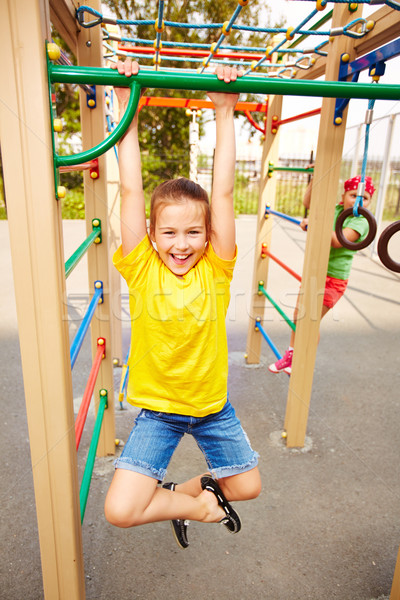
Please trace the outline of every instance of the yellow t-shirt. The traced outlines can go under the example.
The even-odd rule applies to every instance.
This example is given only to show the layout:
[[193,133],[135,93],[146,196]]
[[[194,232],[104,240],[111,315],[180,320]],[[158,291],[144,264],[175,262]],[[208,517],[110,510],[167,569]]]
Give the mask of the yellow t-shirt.
[[226,402],[227,392],[228,358],[225,319],[230,298],[230,284],[236,259],[227,261],[219,258],[209,244],[197,264],[182,278],[176,276],[165,266],[147,236],[124,258],[121,247],[114,254],[113,263],[127,282],[129,290],[131,323],[131,347],[129,361],[129,380],[127,394],[128,401],[135,406],[155,411],[201,417],[220,411]]

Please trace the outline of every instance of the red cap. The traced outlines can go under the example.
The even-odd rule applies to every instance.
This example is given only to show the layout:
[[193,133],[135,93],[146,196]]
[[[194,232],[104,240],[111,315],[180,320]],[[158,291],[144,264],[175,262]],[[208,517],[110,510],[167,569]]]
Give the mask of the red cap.
[[[345,181],[344,184],[344,188],[345,192],[357,189],[359,184],[361,180],[361,175],[359,175]],[[372,196],[375,190],[371,177],[366,176],[368,177],[365,177],[365,190]]]

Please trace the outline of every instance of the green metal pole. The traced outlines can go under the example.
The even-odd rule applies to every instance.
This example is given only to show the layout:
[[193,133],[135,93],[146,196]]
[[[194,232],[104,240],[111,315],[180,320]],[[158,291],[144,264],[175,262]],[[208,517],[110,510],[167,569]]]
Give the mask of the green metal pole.
[[205,74],[174,71],[174,72],[142,70],[136,75],[129,78],[118,73],[115,69],[48,64],[50,82],[97,85],[110,85],[120,87],[132,87],[127,109],[116,129],[102,142],[90,150],[68,156],[55,155],[56,166],[77,164],[96,158],[111,148],[122,137],[129,125],[137,109],[141,88],[195,90],[221,92],[308,96],[348,98],[358,98],[396,100],[400,100],[400,85],[388,84],[375,85],[371,83],[338,82],[271,78],[255,75],[244,76],[229,84],[219,80],[215,74]]
[[100,392],[100,401],[97,414],[94,428],[87,459],[83,476],[80,489],[80,500],[81,522],[82,524],[84,516],[89,492],[89,491],[94,465],[97,448],[105,409],[107,408],[108,398],[107,390],[102,389]]
[[[120,139],[122,137],[129,126],[136,112],[140,97],[140,87],[137,81],[133,81],[131,84],[131,92],[126,111],[125,112],[119,124],[110,135],[105,138],[102,142],[90,149],[73,155],[63,156],[56,154],[54,158],[56,167],[75,165],[94,159],[101,155],[114,146]],[[107,71],[109,69],[102,69]]]
[[[101,224],[98,219],[94,219],[92,222],[93,231],[75,251],[65,263],[65,277],[67,278],[89,248],[98,238],[101,242]],[[98,226],[94,226],[93,221],[99,221],[100,224]]]
[[280,167],[271,167],[271,172],[276,171],[298,172],[311,173],[313,173],[314,169],[313,168],[295,167],[286,167],[282,166]]
[[263,286],[259,285],[259,292],[262,292],[267,298],[270,302],[284,319],[288,324],[294,332],[296,330],[296,326],[287,316],[282,310],[275,302],[267,292]]
[[110,85],[120,87],[132,87],[135,81],[141,87],[165,89],[195,90],[238,93],[252,93],[282,95],[334,97],[339,98],[358,98],[396,100],[400,100],[400,85],[390,84],[381,84],[334,81],[321,81],[271,78],[257,75],[250,75],[244,76],[228,84],[219,80],[215,74],[183,72],[176,71],[172,72],[147,70],[140,70],[138,74],[129,78],[120,74],[114,69],[75,66],[50,65],[50,78],[52,82],[67,83],[86,83],[90,85]]

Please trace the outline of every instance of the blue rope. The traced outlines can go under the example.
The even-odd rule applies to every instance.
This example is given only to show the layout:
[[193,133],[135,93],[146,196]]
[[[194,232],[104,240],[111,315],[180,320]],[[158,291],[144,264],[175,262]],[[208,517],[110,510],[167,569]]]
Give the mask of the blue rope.
[[[116,19],[105,17],[99,12],[89,6],[81,5],[76,12],[77,16],[81,15],[80,23],[83,27],[87,28],[95,26],[101,23],[110,23],[120,25],[155,25],[156,20],[132,20]],[[267,27],[255,27],[251,26],[230,24],[239,14],[243,6],[238,6],[227,27],[227,31],[233,30],[236,31],[245,31],[263,33],[286,33],[287,28]],[[164,24],[169,27],[175,27],[183,29],[221,29],[225,23],[203,24],[199,24],[183,23],[171,21],[165,21]],[[330,35],[330,31],[300,30],[296,32],[303,35]],[[85,11],[98,18],[94,21],[85,23],[82,18]]]
[[[163,22],[164,0],[160,0],[158,4],[158,15],[156,20],[142,20],[120,19],[105,17],[98,11],[86,5],[80,6],[76,11],[78,21],[84,27],[91,27],[103,23],[111,23],[121,25],[157,25],[160,29]],[[238,4],[226,27],[228,33],[232,30],[265,33],[288,33],[288,28],[266,27],[256,27],[233,24],[244,7]],[[264,48],[229,46],[221,46],[226,36],[221,34],[213,50],[205,59],[201,72],[212,62],[219,64],[214,56],[220,48],[244,51],[266,52]],[[331,36],[331,31],[310,30],[302,29],[318,12],[315,8],[303,21],[292,30],[291,35],[296,34],[310,36]],[[304,54],[304,50],[284,49],[283,47],[287,40],[284,39],[271,49],[254,65],[245,71],[245,75],[261,66],[271,55],[279,50],[283,53]],[[171,21],[164,21],[165,26],[187,29],[222,29],[224,23],[200,24],[182,23]],[[153,41],[111,35],[103,29],[105,38],[129,42],[140,43],[151,45]],[[210,44],[193,44],[164,41],[165,47],[210,48]],[[155,68],[158,69],[161,45],[161,32],[157,31],[155,49]],[[360,34],[356,34],[350,30],[352,25],[363,19],[356,19],[343,28],[342,34],[351,37],[360,37]],[[168,57],[169,60],[176,60],[182,62],[199,62],[197,58],[192,59],[188,58]],[[90,22],[85,22],[84,11],[97,18]],[[386,0],[386,4],[392,2],[395,8],[400,8],[400,0]],[[321,55],[327,55],[319,50],[326,42],[316,46],[314,52]],[[330,1],[349,4],[349,0],[328,0]],[[142,54],[138,56],[128,52],[127,56],[142,58]],[[251,63],[240,62],[231,62],[228,64],[249,64]],[[373,0],[360,0],[365,3],[371,3]],[[113,49],[113,55],[118,54]],[[327,0],[322,5],[327,5]]]
[[[109,33],[107,30],[103,29],[104,36],[103,40],[109,39],[111,40],[137,44],[140,44],[146,46],[153,46],[153,40],[122,36],[115,36]],[[163,40],[163,47],[168,48],[206,49],[210,50],[210,43],[200,43],[174,42]],[[240,52],[260,52],[264,53],[266,49],[263,47],[225,45],[220,47],[221,52],[222,51],[230,50]],[[304,54],[304,51],[300,49],[288,49],[281,49],[282,53]]]
[[[370,123],[367,123],[366,126],[364,147],[364,151],[362,163],[361,178],[359,185],[363,187],[360,189],[364,188],[363,184],[365,183],[366,172],[368,155],[369,139],[370,127]],[[358,208],[359,206],[363,206],[363,195],[358,195],[355,202],[353,209],[353,215],[359,217]],[[372,111],[375,103],[374,99],[368,101],[368,110]]]
[[[318,11],[315,9],[292,31],[292,34],[298,33],[301,28],[302,27],[316,15],[319,11]],[[319,35],[322,35],[322,33],[318,31]]]
[[[292,34],[298,33],[305,34],[314,34],[323,35],[327,35],[326,33],[312,30],[308,31],[301,31],[301,27],[307,23],[307,22],[313,18],[318,11],[315,9],[293,30]],[[280,48],[287,40],[285,39],[272,49],[268,52],[268,56],[270,56]],[[255,69],[262,65],[267,59],[267,55],[266,57],[261,58],[253,68]],[[249,69],[249,70],[245,72],[245,75],[249,73],[253,69]],[[283,31],[286,33],[287,29]]]
[[[382,2],[382,5],[386,5],[396,10],[400,10],[400,4],[398,1],[394,0],[386,0]],[[341,4],[350,4],[352,0],[327,0],[330,2],[334,4],[336,3]],[[359,4],[369,4],[373,5],[377,3],[372,1],[374,0],[357,0],[358,5]],[[299,1],[315,1],[313,0],[296,0]]]
[[[156,34],[156,42],[155,65],[155,69],[158,70],[158,63],[160,51],[161,43],[161,32],[157,31]],[[158,13],[158,19],[157,24],[158,30],[162,28],[163,19],[164,5],[164,0],[160,0],[159,2]]]
[[[226,32],[230,33],[230,31],[233,26],[234,21],[236,20],[240,13],[243,7],[244,6],[242,6],[238,4],[226,28]],[[225,35],[221,34],[219,39],[214,49],[214,53],[216,52],[221,45],[224,39],[225,39]],[[212,58],[213,58],[213,53],[210,53],[210,54],[207,58],[204,64],[201,72],[203,72]]]

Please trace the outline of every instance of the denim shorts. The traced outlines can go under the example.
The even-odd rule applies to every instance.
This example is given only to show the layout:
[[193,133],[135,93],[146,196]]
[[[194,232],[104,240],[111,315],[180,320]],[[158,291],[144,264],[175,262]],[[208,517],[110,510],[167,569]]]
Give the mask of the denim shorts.
[[142,409],[136,419],[134,427],[120,457],[115,462],[116,468],[128,469],[155,478],[161,482],[165,477],[168,465],[175,449],[185,433],[193,435],[206,460],[208,468],[217,479],[239,474],[253,469],[258,463],[258,455],[252,448],[232,405],[228,400],[221,411],[204,417],[196,417],[158,412]]

